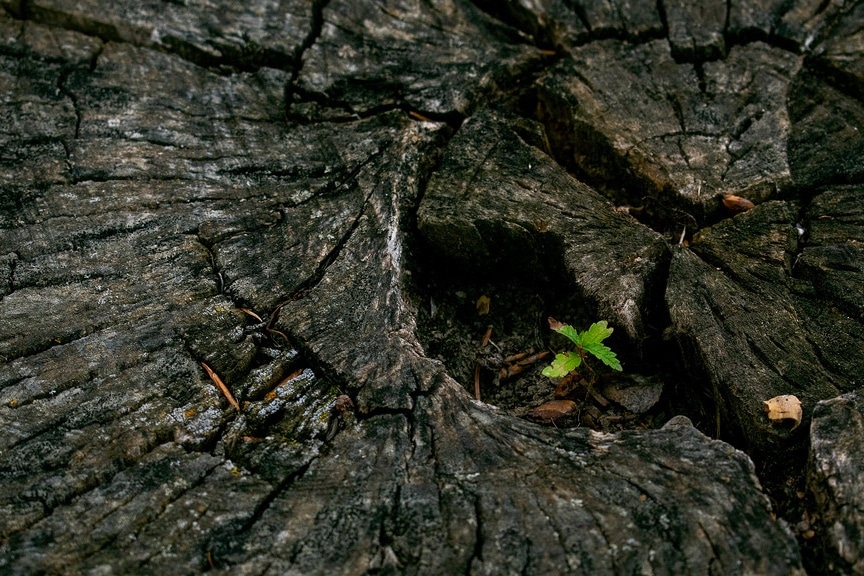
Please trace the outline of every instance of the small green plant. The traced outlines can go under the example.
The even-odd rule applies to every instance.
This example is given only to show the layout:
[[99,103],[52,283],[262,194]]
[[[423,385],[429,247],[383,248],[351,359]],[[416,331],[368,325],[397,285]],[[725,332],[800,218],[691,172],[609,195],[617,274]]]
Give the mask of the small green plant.
[[580,366],[585,359],[585,352],[589,353],[614,370],[622,371],[622,367],[615,353],[602,342],[613,333],[613,328],[609,328],[605,320],[592,324],[586,331],[578,332],[570,325],[563,324],[550,317],[548,321],[551,329],[565,336],[575,344],[575,350],[557,354],[551,364],[542,370],[542,374],[550,378],[563,377]]

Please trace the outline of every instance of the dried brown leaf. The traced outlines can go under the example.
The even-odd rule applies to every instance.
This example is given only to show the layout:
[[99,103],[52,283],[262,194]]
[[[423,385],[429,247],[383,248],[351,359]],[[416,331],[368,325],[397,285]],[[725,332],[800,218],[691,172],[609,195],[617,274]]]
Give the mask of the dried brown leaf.
[[573,411],[577,406],[575,402],[571,400],[558,399],[545,402],[529,411],[527,416],[541,420],[554,420],[566,415]]

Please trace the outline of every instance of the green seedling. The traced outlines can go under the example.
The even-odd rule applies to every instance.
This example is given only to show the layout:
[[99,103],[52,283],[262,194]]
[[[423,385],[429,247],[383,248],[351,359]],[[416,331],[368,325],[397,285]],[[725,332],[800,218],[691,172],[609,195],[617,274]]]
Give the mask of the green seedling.
[[563,377],[580,366],[585,360],[586,351],[614,370],[622,372],[622,367],[615,353],[602,342],[613,333],[613,329],[609,328],[605,320],[592,324],[585,332],[577,332],[572,326],[560,323],[551,316],[548,320],[551,329],[565,336],[575,344],[575,350],[557,354],[551,364],[542,370],[542,374],[550,378]]

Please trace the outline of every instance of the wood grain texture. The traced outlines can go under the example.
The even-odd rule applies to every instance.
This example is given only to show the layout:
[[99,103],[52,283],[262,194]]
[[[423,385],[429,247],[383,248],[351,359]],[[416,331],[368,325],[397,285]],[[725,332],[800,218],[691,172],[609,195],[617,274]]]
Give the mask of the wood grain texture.
[[[860,5],[815,2],[437,1],[82,2],[0,1],[0,487],[0,572],[14,574],[380,573],[787,574],[860,568],[848,554],[859,528],[854,474],[831,474],[833,464],[861,459],[831,416],[861,387],[863,320]],[[481,285],[561,296],[562,321],[608,319],[624,369],[645,380],[677,415],[666,426],[610,432],[540,425],[470,398],[461,363],[474,369],[485,322],[496,323],[486,359],[509,329],[495,297],[470,345],[441,317],[453,355],[433,359],[425,326],[445,300],[476,302],[457,287]],[[808,450],[817,539],[806,541],[792,535],[804,504],[778,506],[777,480],[765,473]],[[795,431],[770,425],[761,402],[783,393],[802,399],[805,420]],[[552,348],[543,313],[521,338]],[[726,193],[747,197],[756,206],[733,217],[722,206]],[[200,364],[216,372],[241,409],[231,407]],[[509,302],[530,317],[541,307],[526,300]]]

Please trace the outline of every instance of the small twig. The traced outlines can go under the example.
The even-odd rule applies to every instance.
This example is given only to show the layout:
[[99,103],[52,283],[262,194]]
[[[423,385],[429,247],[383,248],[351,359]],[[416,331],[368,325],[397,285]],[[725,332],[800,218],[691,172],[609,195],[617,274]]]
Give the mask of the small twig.
[[515,363],[518,361],[522,360],[528,356],[533,352],[531,351],[527,352],[523,352],[514,354],[504,357],[503,362],[509,364]]
[[[278,321],[282,307],[286,305],[288,302],[283,302],[276,307],[268,319],[264,328],[265,331],[270,334],[276,334],[282,337],[287,345],[290,345],[290,341],[286,334],[281,331],[274,328],[275,325]],[[240,309],[242,310],[261,320],[258,316],[245,309]]]
[[522,373],[528,366],[548,356],[551,352],[543,351],[535,354],[527,353],[522,353],[511,355],[503,360],[508,363],[508,358],[510,359],[508,364],[499,370],[499,379],[505,380]]
[[486,333],[484,335],[480,345],[481,348],[486,346],[489,343],[491,335],[492,330],[492,326],[490,325],[487,329]]
[[267,332],[272,334],[276,334],[282,337],[287,345],[290,345],[290,341],[286,334],[281,331],[274,329],[270,328],[266,328]]
[[293,380],[302,374],[305,368],[298,368],[290,374],[281,380],[274,388],[275,389],[283,386],[292,380]]
[[530,355],[524,357],[517,362],[517,364],[523,366],[529,364],[535,363],[547,357],[551,354],[549,351],[542,351],[537,353]]
[[408,113],[409,117],[415,120],[421,121],[424,122],[433,122],[435,121],[415,111],[409,111]]
[[213,382],[220,390],[232,406],[239,412],[241,409],[239,404],[232,394],[228,387],[224,384],[219,376],[205,363],[201,361],[201,364]]
[[304,368],[299,368],[284,378],[278,383],[265,395],[264,400],[269,401],[277,397],[278,389],[299,376],[304,372]]
[[684,225],[678,244],[681,245],[683,245],[686,233],[686,225]]
[[521,365],[517,364],[513,364],[500,368],[498,373],[498,377],[500,381],[506,380],[519,374],[524,371],[525,367]]

